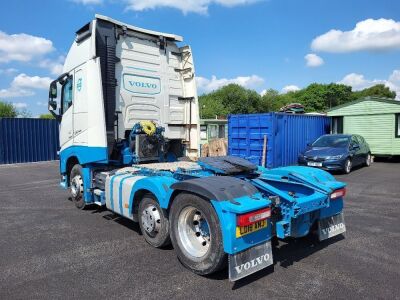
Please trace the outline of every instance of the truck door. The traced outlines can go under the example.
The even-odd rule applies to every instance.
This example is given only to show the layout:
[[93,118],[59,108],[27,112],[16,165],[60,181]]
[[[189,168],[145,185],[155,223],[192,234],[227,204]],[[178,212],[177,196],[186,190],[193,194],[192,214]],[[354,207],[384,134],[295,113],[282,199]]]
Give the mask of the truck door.
[[61,149],[66,148],[72,145],[73,141],[73,86],[74,88],[73,79],[72,75],[67,78],[62,86],[61,93],[61,107],[62,121],[60,127],[60,145]]
[[73,113],[73,124],[74,128],[73,132],[75,145],[81,145],[85,146],[88,145],[88,102],[86,72],[86,68],[87,64],[85,63],[77,68],[74,73],[74,90]]

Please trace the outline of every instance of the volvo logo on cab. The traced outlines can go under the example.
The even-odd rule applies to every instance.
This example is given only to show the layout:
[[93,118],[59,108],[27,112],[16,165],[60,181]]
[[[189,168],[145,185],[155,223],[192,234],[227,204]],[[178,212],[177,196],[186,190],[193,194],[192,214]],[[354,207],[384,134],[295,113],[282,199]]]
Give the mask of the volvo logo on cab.
[[153,95],[161,93],[161,83],[160,78],[140,75],[134,74],[123,74],[123,86],[125,90],[132,93],[145,94]]
[[146,82],[134,81],[129,81],[129,84],[133,87],[139,87],[144,88],[155,89],[157,88],[157,84],[153,83]]

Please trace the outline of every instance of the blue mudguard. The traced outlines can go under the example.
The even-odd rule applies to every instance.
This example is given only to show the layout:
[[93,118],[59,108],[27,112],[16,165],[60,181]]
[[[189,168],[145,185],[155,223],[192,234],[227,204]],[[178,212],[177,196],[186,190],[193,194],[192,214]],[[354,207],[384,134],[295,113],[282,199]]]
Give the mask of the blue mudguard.
[[267,220],[267,227],[239,238],[236,237],[236,221],[238,215],[258,210],[263,208],[270,207],[271,203],[270,201],[262,197],[260,193],[250,196],[244,196],[240,198],[233,199],[230,201],[218,201],[212,200],[211,202],[215,209],[219,218],[223,237],[223,241],[224,251],[229,254],[234,254],[271,239],[272,235],[271,224],[270,219]]

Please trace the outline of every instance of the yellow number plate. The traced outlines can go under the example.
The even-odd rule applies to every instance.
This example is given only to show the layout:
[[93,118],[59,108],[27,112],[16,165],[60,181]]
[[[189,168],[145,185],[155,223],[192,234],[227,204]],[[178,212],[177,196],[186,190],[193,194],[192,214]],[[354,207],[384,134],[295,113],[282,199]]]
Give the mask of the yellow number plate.
[[267,227],[267,220],[261,220],[263,221],[259,221],[250,225],[244,226],[237,226],[236,229],[236,238],[242,237],[243,236],[260,230]]

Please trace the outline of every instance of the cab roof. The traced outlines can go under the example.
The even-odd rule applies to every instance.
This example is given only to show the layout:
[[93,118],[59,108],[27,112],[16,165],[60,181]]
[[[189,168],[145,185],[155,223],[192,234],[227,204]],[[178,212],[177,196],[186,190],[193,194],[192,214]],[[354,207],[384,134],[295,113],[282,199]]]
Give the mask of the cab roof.
[[183,41],[183,37],[174,34],[166,33],[145,29],[131,25],[118,21],[106,16],[98,14],[96,14],[94,18],[104,20],[117,25],[120,26],[124,26],[129,29],[133,31],[139,32],[159,37],[160,36],[162,36],[168,39],[174,41],[181,42]]

